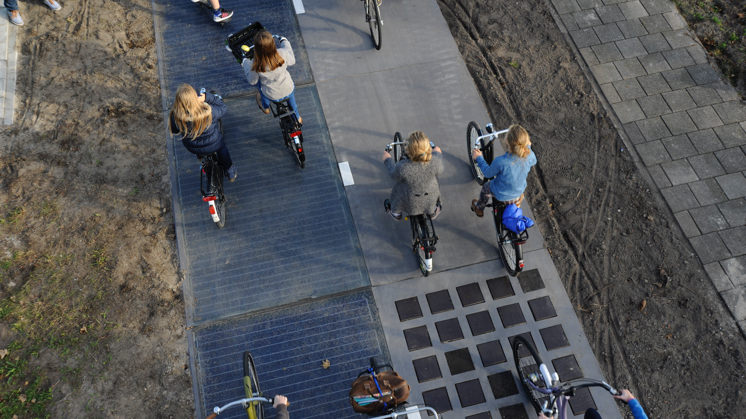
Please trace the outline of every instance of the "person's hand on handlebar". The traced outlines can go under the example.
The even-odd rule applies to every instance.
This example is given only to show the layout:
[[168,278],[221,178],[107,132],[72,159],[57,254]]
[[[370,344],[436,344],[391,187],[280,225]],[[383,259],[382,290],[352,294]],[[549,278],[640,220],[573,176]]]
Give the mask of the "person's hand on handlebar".
[[624,401],[625,403],[629,403],[630,400],[634,398],[633,394],[627,389],[623,389],[619,395],[612,396],[616,399]]
[[276,410],[279,406],[283,405],[287,406],[289,405],[287,397],[282,395],[275,395],[273,399],[273,406]]
[[478,157],[483,156],[483,154],[480,149],[476,148],[474,149],[472,149],[472,157],[475,161]]
[[389,158],[392,158],[391,154],[387,151],[384,151],[382,156],[382,160],[384,161]]
[[431,149],[435,152],[442,153],[442,151],[439,146],[435,146]]

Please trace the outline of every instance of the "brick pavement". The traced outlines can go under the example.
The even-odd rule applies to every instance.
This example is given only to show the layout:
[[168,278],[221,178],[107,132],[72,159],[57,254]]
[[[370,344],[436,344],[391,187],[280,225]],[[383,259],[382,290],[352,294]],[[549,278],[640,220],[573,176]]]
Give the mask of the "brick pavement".
[[554,7],[556,21],[577,48],[606,101],[616,116],[620,130],[633,145],[645,170],[649,173],[704,266],[705,270],[746,336],[746,149],[746,106],[734,88],[723,81],[721,73],[709,63],[706,52],[670,0],[548,0]]

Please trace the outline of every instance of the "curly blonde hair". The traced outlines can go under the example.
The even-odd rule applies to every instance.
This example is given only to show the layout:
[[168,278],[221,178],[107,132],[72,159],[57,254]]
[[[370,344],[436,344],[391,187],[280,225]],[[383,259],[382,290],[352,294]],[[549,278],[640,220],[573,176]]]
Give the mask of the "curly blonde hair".
[[521,158],[526,158],[530,153],[530,147],[531,143],[529,135],[525,128],[524,128],[518,124],[512,124],[509,128],[506,138],[509,148],[509,152]]
[[421,131],[415,131],[409,135],[407,140],[406,153],[410,160],[418,162],[429,162],[432,157],[432,150],[429,138]]
[[181,84],[177,90],[174,102],[170,111],[170,115],[173,119],[177,127],[180,134],[185,138],[189,137],[193,140],[200,136],[212,123],[212,110],[210,105],[204,102],[200,102],[196,92],[193,87],[188,84]]

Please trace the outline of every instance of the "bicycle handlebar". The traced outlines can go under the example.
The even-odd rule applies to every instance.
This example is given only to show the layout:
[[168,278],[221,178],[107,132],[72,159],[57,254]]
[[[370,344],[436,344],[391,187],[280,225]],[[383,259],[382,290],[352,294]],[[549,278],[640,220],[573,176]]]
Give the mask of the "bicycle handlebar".
[[259,402],[269,404],[274,404],[274,398],[256,397],[251,398],[245,398],[233,401],[221,407],[217,406],[213,408],[213,413],[206,419],[212,419],[214,418],[225,410],[240,405],[245,409],[249,403],[254,402]]
[[433,415],[435,419],[439,419],[440,417],[435,409],[427,406],[418,406],[414,405],[416,406],[411,406],[402,411],[397,412],[393,412],[389,414],[382,416],[376,416],[370,419],[394,419],[405,416],[410,415],[413,413],[422,412],[426,412]]
[[510,130],[508,129],[498,131],[494,132],[489,132],[476,138],[475,141],[474,149],[480,149],[482,144],[482,139],[487,139],[492,140],[498,137],[499,135],[507,133]]
[[[390,152],[392,150],[393,146],[398,145],[406,146],[407,143],[404,141],[396,141],[386,145],[385,150],[386,152]],[[434,143],[431,141],[430,140],[430,145],[433,149],[436,147]]]

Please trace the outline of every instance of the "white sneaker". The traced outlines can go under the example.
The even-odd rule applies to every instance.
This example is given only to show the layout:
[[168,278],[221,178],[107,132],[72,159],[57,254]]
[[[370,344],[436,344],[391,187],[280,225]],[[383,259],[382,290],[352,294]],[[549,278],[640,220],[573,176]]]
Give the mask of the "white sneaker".
[[6,9],[7,11],[10,22],[18,26],[22,26],[24,25],[24,21],[21,17],[20,12],[16,11],[15,16],[15,18],[12,11]]
[[44,4],[54,11],[57,11],[61,9],[61,5],[57,2],[54,0],[44,0]]

